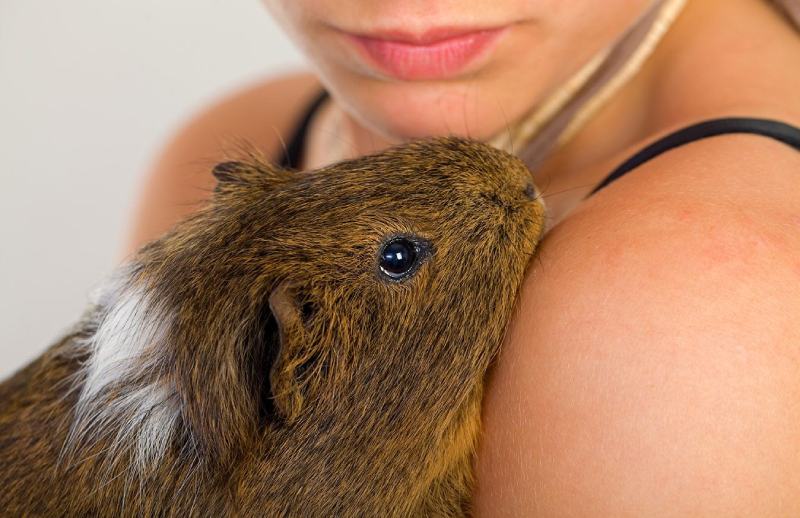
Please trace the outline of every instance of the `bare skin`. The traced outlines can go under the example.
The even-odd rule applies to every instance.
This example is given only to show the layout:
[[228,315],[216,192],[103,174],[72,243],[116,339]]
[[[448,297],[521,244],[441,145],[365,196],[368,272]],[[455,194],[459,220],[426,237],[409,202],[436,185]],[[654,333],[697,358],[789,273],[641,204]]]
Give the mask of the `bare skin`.
[[[659,134],[702,119],[738,115],[775,118],[800,126],[800,37],[778,13],[762,0],[692,0],[643,70],[534,176],[550,207],[551,227],[528,274],[504,350],[491,376],[484,406],[484,435],[478,460],[477,516],[800,516],[800,262],[800,153],[775,141],[752,135],[728,135],[693,143],[659,157],[584,202],[582,198],[623,159]],[[311,75],[263,84],[201,114],[167,146],[151,172],[126,253],[154,237],[186,213],[212,184],[208,166],[191,162],[220,156],[215,135],[227,133],[249,138],[275,156],[281,140],[267,129],[271,123],[285,139],[298,114],[320,86]],[[329,106],[314,123],[306,161],[309,168],[325,163],[325,143],[336,106]],[[351,118],[353,154],[381,145],[380,138]]]

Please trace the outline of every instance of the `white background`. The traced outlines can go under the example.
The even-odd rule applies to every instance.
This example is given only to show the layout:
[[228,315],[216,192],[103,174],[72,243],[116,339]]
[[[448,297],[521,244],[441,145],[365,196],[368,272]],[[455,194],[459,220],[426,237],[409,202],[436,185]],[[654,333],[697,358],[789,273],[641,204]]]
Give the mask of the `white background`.
[[258,0],[124,0],[83,0],[68,2],[33,0],[0,0],[0,378],[12,373],[51,344],[83,312],[89,291],[116,265],[143,176],[170,134],[198,110],[232,91],[283,72],[303,68],[303,60]]

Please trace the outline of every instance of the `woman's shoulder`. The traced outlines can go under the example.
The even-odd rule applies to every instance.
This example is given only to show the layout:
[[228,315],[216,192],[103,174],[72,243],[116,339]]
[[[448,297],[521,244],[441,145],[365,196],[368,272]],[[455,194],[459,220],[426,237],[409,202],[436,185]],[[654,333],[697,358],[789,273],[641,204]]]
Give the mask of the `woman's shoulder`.
[[589,199],[545,236],[521,294],[518,314],[486,395],[484,439],[480,456],[478,506],[507,505],[506,514],[538,508],[543,514],[708,516],[741,514],[759,516],[800,515],[800,458],[795,454],[800,435],[800,172],[800,152],[777,141],[755,135],[728,135],[695,142],[657,157]]
[[778,142],[753,135],[731,135],[697,142],[652,160],[589,200],[546,235],[519,299],[519,312],[487,391],[483,448],[480,454],[478,507],[490,506],[501,515],[539,508],[542,515],[559,514],[598,516],[636,515],[717,516],[721,515],[800,516],[800,461],[796,454],[800,429],[800,152]]
[[195,114],[176,131],[160,150],[146,175],[129,233],[126,240],[124,254],[133,252],[146,242],[157,237],[176,222],[196,208],[197,204],[206,198],[214,184],[210,169],[240,142],[244,141],[254,145],[268,156],[279,157],[304,108],[321,88],[318,80],[312,74],[296,73],[262,81],[229,94]]
[[[721,516],[800,516],[800,460],[796,453],[800,432],[800,151],[774,139],[754,134],[727,134],[688,143],[644,163],[577,205],[547,233],[530,268],[502,354],[491,375],[484,404],[484,426],[478,465],[477,514],[522,514],[600,516]],[[800,127],[800,39],[766,2],[741,2],[734,5],[716,1],[698,4],[674,48],[662,48],[660,63],[668,73],[657,76],[651,119],[657,129],[610,161],[615,165],[662,135],[703,120],[737,116],[775,119]]]

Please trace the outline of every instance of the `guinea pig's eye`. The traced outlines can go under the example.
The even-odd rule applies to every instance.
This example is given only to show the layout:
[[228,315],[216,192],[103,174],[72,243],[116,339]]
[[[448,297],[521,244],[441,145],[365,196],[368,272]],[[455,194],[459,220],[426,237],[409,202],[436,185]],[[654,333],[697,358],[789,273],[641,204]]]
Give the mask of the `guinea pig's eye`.
[[417,241],[401,236],[389,240],[382,247],[379,253],[379,267],[382,274],[392,280],[401,280],[410,276],[415,272],[421,262],[426,256],[428,252],[428,247],[426,242],[422,241]]

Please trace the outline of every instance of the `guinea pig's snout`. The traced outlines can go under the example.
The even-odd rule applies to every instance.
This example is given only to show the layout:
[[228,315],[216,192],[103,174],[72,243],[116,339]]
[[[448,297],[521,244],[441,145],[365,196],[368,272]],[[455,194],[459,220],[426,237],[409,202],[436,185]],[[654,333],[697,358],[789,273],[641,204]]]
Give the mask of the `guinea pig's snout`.
[[539,192],[531,180],[527,180],[522,184],[515,182],[511,185],[507,185],[503,188],[497,191],[481,193],[481,197],[485,200],[506,210],[513,212],[533,202],[537,202],[541,203]]
[[536,189],[532,181],[529,181],[525,186],[523,190],[524,195],[530,200],[534,200],[536,198],[537,192],[536,194]]
[[510,168],[507,174],[506,187],[515,199],[516,202],[525,202],[536,201],[541,198],[541,194],[535,185],[533,176],[525,165],[520,164],[520,166],[515,168]]
[[517,195],[517,199],[522,202],[525,203],[541,201],[541,195],[534,183],[532,179],[525,179],[520,187],[520,184],[516,184]]

